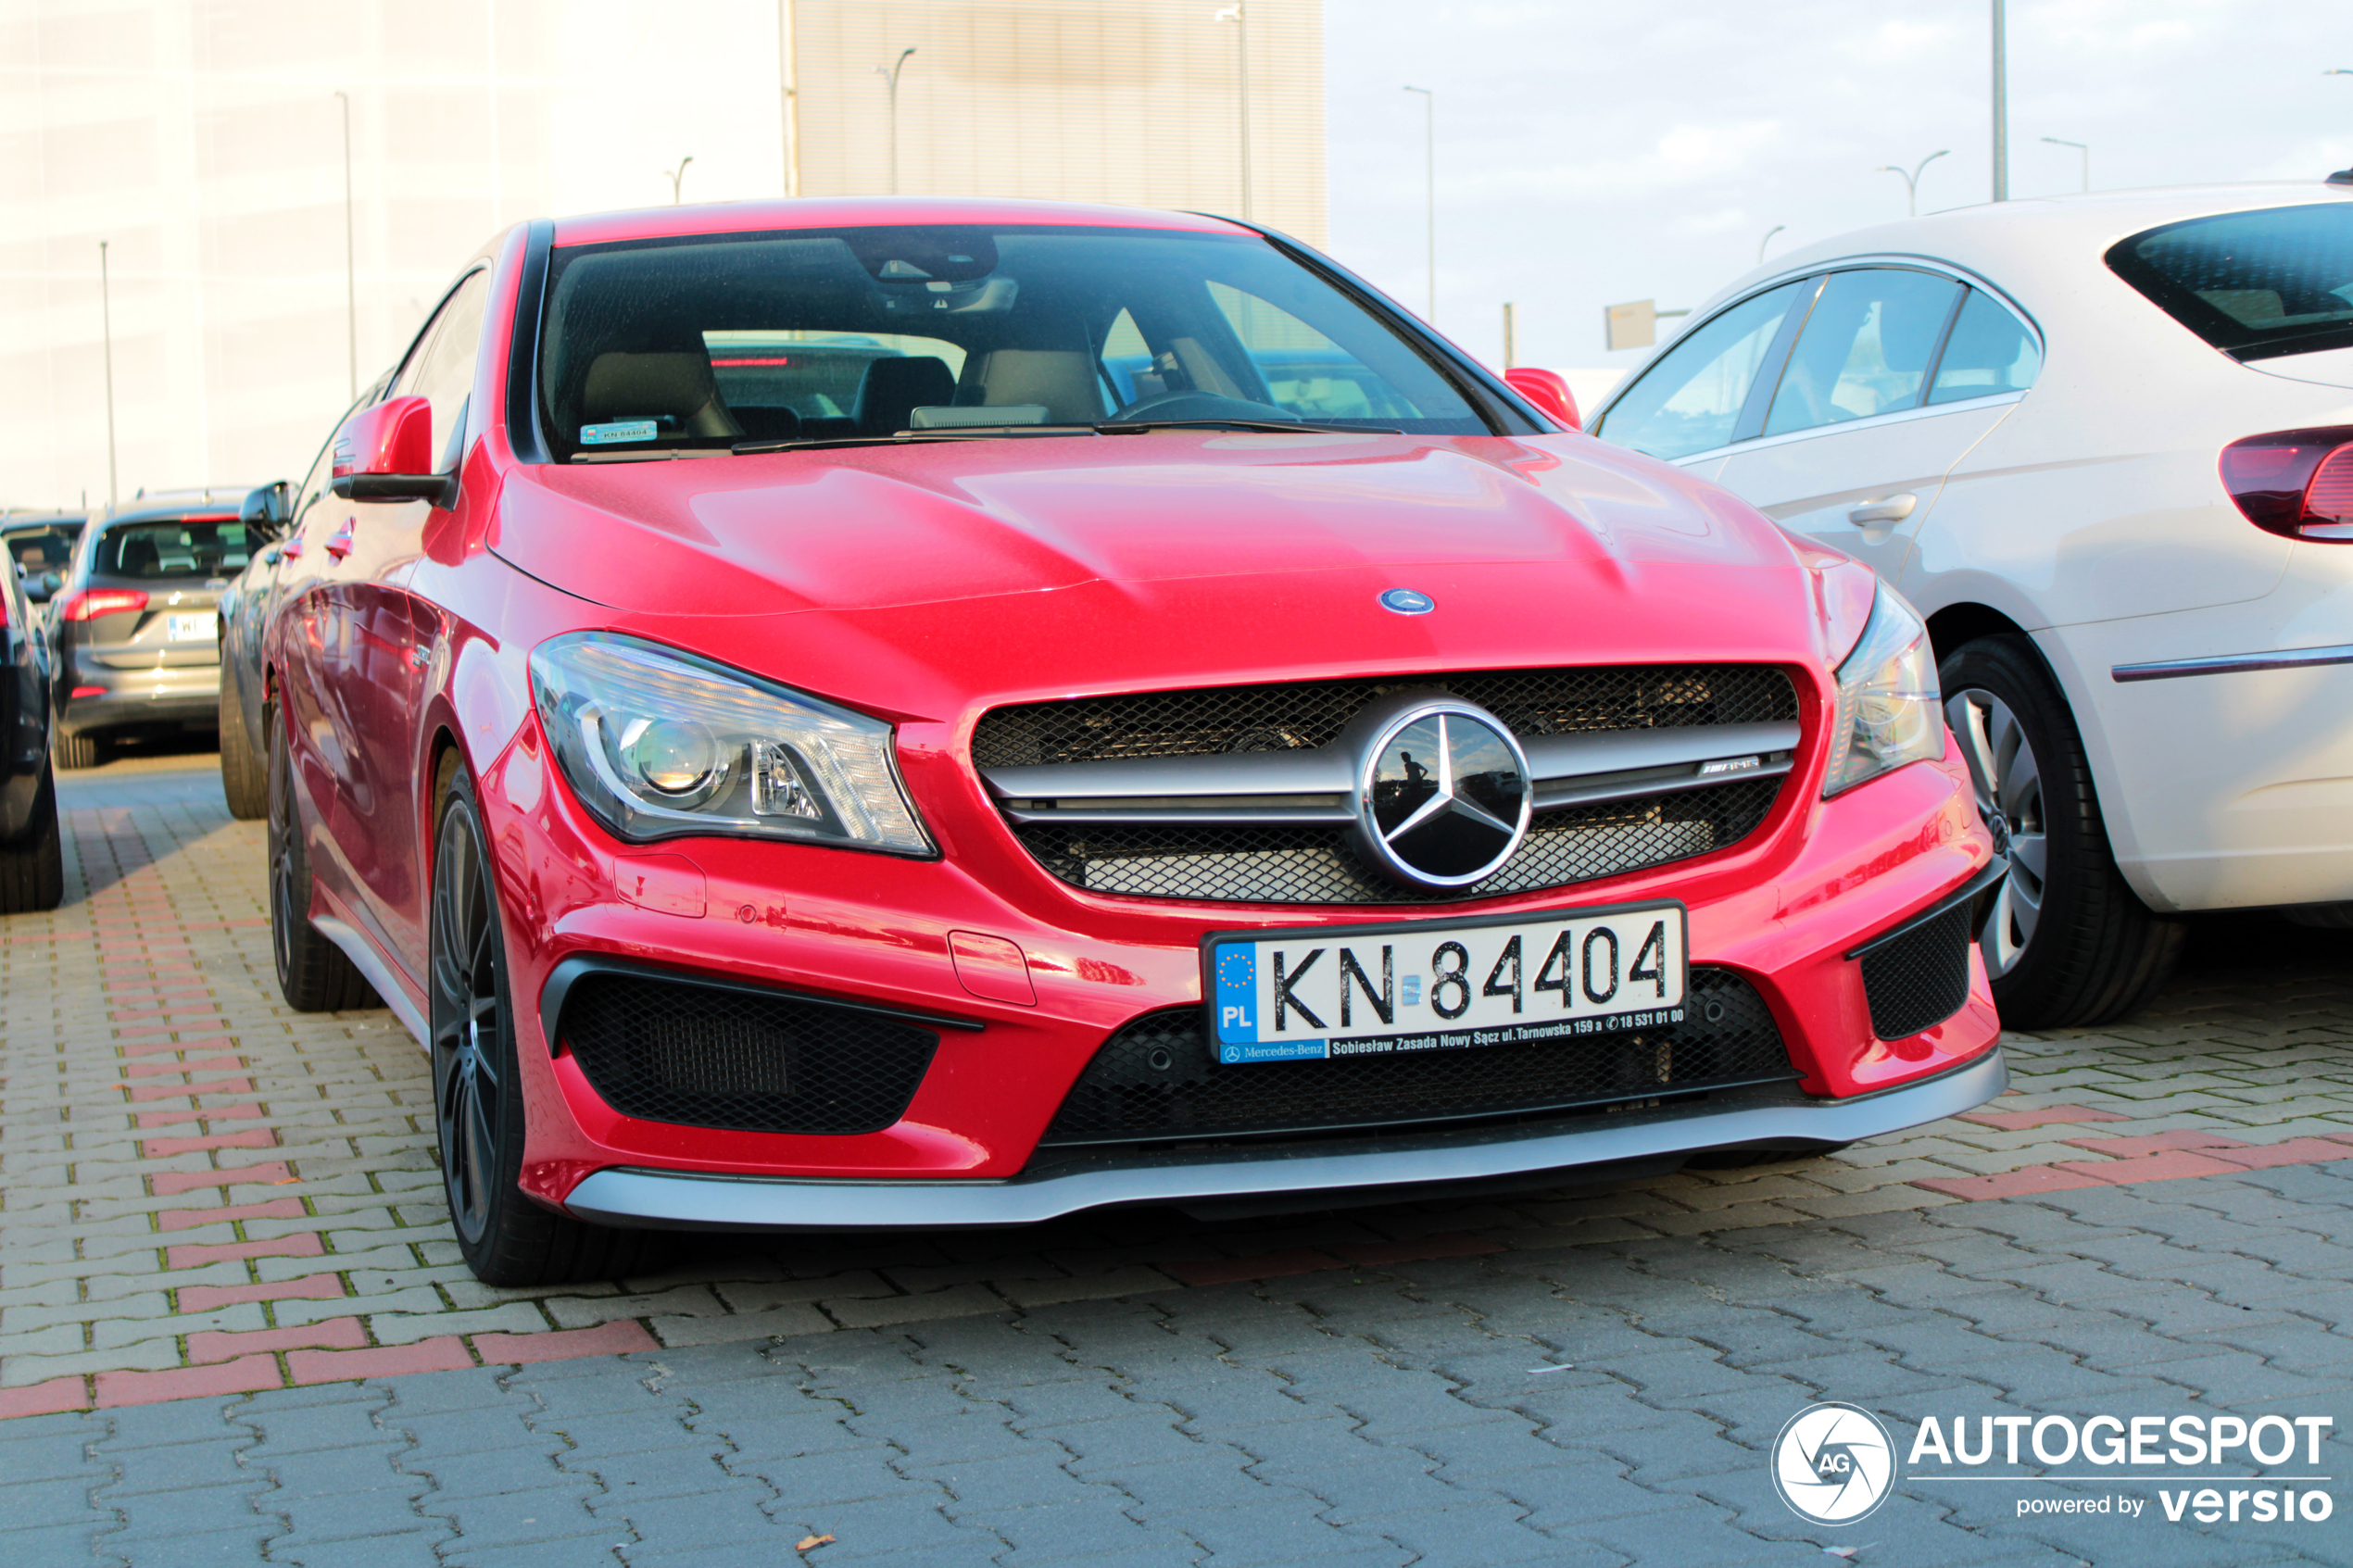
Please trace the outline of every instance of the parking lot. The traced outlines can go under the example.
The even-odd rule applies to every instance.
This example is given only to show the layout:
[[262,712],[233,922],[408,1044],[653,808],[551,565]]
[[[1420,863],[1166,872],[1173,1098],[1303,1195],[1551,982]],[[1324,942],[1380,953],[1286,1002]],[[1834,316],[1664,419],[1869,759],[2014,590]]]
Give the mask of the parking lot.
[[[0,1509],[13,1562],[733,1563],[889,1558],[943,1563],[1689,1563],[1749,1562],[2241,1563],[2353,1561],[2347,1522],[2167,1521],[2158,1488],[2031,1462],[1947,1477],[1910,1464],[1884,1508],[1847,1529],[1809,1527],[1777,1499],[1765,1458],[1783,1423],[1813,1400],[1848,1400],[1893,1423],[2207,1411],[2334,1419],[2309,1468],[2272,1468],[2339,1492],[2353,1402],[2353,984],[2344,937],[2256,917],[2201,921],[2183,972],[2147,1013],[2109,1030],[2007,1038],[2013,1092],[1984,1111],[1821,1158],[1439,1204],[1212,1223],[1127,1212],[1025,1233],[683,1244],[665,1273],[606,1287],[499,1292],[472,1282],[448,1234],[434,1164],[426,1059],[386,1011],[304,1017],[283,1007],[271,978],[260,824],[228,818],[210,754],[188,751],[67,775],[68,902],[0,926],[6,1088],[0,1143]],[[2023,1499],[2113,1497],[2108,1512],[2025,1515]]]

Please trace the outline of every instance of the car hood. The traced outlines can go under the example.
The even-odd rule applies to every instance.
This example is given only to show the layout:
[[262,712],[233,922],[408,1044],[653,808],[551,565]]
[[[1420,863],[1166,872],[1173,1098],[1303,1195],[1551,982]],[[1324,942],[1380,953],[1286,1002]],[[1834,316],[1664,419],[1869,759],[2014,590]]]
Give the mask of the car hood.
[[[609,609],[614,628],[682,643],[853,702],[890,689],[907,712],[956,708],[963,693],[1105,689],[1129,680],[1164,684],[1171,666],[1227,679],[1489,661],[1821,658],[1813,577],[1785,535],[1743,502],[1673,468],[1580,436],[1441,438],[1355,433],[1163,433],[1147,435],[1005,439],[624,464],[517,467],[501,493],[490,547],[517,569]],[[1406,617],[1380,607],[1379,594],[1401,586],[1432,597],[1431,613]]]

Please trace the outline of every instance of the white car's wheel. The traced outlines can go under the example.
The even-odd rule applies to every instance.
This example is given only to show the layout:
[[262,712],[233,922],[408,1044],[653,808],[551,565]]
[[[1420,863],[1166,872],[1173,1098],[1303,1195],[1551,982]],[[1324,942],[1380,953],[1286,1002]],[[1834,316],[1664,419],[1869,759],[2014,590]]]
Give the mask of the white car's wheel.
[[2003,1021],[2012,1027],[2032,1029],[2103,1023],[2136,1011],[2170,976],[2183,943],[2183,926],[2152,912],[2127,885],[2112,857],[2080,734],[2057,686],[2023,636],[1994,636],[1967,643],[1941,663],[1946,718],[1969,770],[1980,810],[2011,858],[2012,870],[1985,921],[1980,947]]

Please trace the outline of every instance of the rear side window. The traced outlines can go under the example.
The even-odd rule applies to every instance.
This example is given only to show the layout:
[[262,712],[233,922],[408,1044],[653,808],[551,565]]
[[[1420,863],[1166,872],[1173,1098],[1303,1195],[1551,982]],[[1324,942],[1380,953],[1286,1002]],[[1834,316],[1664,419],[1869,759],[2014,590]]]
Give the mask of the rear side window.
[[1962,288],[1945,277],[1912,270],[1876,268],[1832,273],[1804,327],[1775,395],[1762,433],[1773,435],[1904,410],[1918,406],[1930,364]]
[[107,531],[97,543],[92,570],[94,577],[146,580],[179,578],[201,579],[230,575],[245,568],[259,543],[243,522],[232,517],[125,522]]
[[2032,385],[2040,368],[2041,349],[2035,339],[2019,319],[1981,291],[1970,290],[1947,340],[1927,403],[1934,405],[2026,390]]
[[1594,433],[1655,458],[1674,458],[1730,444],[1751,386],[1801,288],[1810,292],[1816,282],[1810,278],[1749,299],[1696,327],[1668,348],[1611,409]]
[[2208,344],[2243,360],[2353,346],[2353,206],[2334,201],[2195,219],[2146,231],[2111,246],[2106,259],[2119,276]]

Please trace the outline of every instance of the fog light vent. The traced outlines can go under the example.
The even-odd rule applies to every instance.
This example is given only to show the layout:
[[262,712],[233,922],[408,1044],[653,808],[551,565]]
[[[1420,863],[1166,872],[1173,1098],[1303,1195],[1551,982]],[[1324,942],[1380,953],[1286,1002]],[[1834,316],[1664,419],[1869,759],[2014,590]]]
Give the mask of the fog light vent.
[[1864,953],[1859,961],[1874,1033],[1881,1040],[1900,1040],[1923,1032],[1957,1013],[1969,998],[1971,902],[1967,900]]

